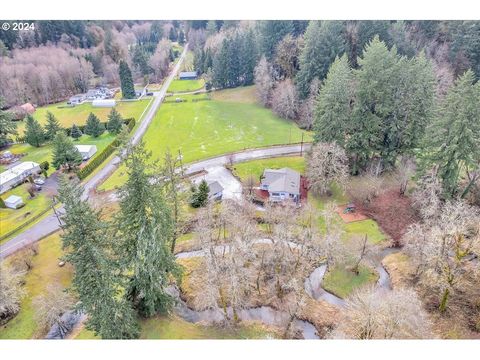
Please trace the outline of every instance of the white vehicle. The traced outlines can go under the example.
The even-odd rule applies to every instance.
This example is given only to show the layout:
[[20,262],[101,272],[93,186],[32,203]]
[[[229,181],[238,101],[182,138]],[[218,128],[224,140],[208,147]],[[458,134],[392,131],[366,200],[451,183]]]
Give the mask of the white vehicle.
[[44,185],[45,183],[45,179],[38,177],[40,178],[35,178],[34,181],[35,184],[38,185]]

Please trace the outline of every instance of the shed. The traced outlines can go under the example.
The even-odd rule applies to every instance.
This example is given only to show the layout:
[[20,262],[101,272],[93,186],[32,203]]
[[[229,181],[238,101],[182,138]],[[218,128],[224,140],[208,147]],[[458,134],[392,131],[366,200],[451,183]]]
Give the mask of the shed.
[[12,195],[5,200],[4,201],[5,205],[7,208],[16,209],[22,206],[23,205],[23,201],[21,197],[20,196]]
[[180,80],[194,80],[198,78],[198,75],[196,71],[193,71],[189,72],[180,72],[179,77]]
[[97,151],[97,149],[96,145],[75,145],[76,149],[80,152],[81,155],[83,160],[87,160],[91,158]]
[[92,106],[97,107],[113,107],[116,105],[116,101],[113,99],[97,99],[92,101]]
[[19,164],[5,171],[0,174],[0,194],[5,192],[19,184],[23,182],[28,176],[38,174],[41,170],[39,164],[30,161],[26,161]]

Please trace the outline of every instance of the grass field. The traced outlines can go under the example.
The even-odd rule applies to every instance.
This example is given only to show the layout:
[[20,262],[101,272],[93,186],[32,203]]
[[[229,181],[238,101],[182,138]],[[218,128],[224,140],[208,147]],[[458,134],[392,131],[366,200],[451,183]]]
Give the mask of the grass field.
[[24,285],[26,294],[21,303],[21,309],[17,316],[12,319],[6,324],[0,328],[0,339],[26,339],[45,336],[45,332],[38,328],[34,315],[34,309],[32,303],[33,298],[45,292],[48,284],[59,284],[65,288],[70,285],[72,273],[72,269],[68,264],[63,267],[58,267],[59,258],[62,254],[61,245],[61,241],[58,232],[46,238],[39,242],[39,254],[33,257],[32,269],[26,276]]
[[[246,325],[243,324],[234,328],[211,326],[190,323],[174,315],[170,316],[159,316],[147,319],[141,320],[141,328],[140,339],[168,339],[172,340],[179,339],[256,339],[275,338],[277,334],[273,331],[268,329],[261,324],[253,323]],[[95,336],[93,332],[83,328],[75,338],[76,340],[101,339]]]
[[182,80],[176,79],[171,82],[171,83],[167,91],[171,93],[191,92],[194,91],[202,89],[204,87],[205,83],[203,79],[193,80]]
[[[154,159],[162,159],[168,147],[174,154],[181,150],[184,163],[190,162],[234,151],[277,144],[300,142],[303,132],[305,141],[310,141],[311,133],[303,131],[297,127],[295,123],[281,119],[275,115],[269,110],[254,103],[223,100],[216,100],[192,102],[206,95],[186,95],[181,97],[188,102],[178,103],[164,103],[156,115],[143,138]],[[121,167],[99,188],[109,190],[123,183],[124,169]],[[238,92],[249,93],[245,89],[240,88]],[[230,94],[234,91],[229,89]]]
[[[91,112],[98,116],[101,121],[106,121],[111,108],[103,108],[93,107],[90,103],[86,103],[73,107],[59,108],[59,106],[63,106],[67,104],[64,102],[37,108],[33,115],[43,126],[46,122],[47,111],[49,111],[53,113],[63,127],[70,127],[74,124],[81,125],[85,124],[89,114]],[[137,121],[151,99],[143,99],[139,101],[129,102],[121,102],[117,103],[116,108],[124,118],[134,117]],[[23,121],[18,123],[17,129],[20,134],[23,133],[25,125]]]
[[280,157],[276,158],[255,160],[242,163],[234,164],[233,171],[234,175],[238,176],[242,181],[246,180],[249,176],[253,176],[257,181],[263,173],[264,169],[279,169],[285,167],[287,167],[297,171],[303,174],[305,169],[305,159],[300,156],[293,156],[291,157]]
[[[0,232],[0,237],[14,230],[25,223],[30,219],[45,211],[51,205],[51,199],[46,195],[44,191],[38,192],[36,196],[31,199],[27,189],[28,184],[24,184],[12,189],[1,195],[2,199],[6,199],[12,195],[20,196],[23,200],[25,206],[18,209],[0,208],[0,217],[1,221]],[[0,243],[1,243],[5,240],[1,240]]]
[[[19,161],[33,161],[39,163],[46,161],[52,162],[52,144],[47,144],[37,148],[25,143],[21,144],[16,144],[7,149],[14,154],[26,154]],[[76,145],[87,144],[89,145],[97,145],[97,154],[101,152],[104,148],[114,140],[115,136],[106,132],[100,136],[96,138],[87,135],[83,135],[78,141],[72,141]],[[49,175],[56,170],[51,165],[48,171]]]
[[365,266],[360,266],[359,274],[357,275],[344,267],[336,266],[326,274],[322,283],[324,289],[342,298],[344,298],[351,294],[354,290],[369,283],[375,283],[378,278],[378,274],[370,268]]

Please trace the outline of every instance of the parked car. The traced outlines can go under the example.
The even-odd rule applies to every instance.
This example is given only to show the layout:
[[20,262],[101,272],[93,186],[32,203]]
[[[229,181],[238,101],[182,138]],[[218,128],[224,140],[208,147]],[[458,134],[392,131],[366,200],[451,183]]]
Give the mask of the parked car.
[[149,96],[153,96],[154,95],[153,92],[147,92],[146,95]]
[[39,185],[35,184],[33,185],[36,191],[41,191],[42,189],[43,188]]
[[35,184],[38,185],[43,185],[45,184],[45,180],[44,179],[39,177],[40,178],[35,178],[34,181]]

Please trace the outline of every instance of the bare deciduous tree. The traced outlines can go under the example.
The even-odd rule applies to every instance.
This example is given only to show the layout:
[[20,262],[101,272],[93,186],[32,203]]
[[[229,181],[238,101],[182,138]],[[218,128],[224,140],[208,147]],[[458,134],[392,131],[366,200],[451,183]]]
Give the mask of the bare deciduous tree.
[[285,119],[294,120],[297,118],[299,107],[299,100],[296,87],[290,79],[287,79],[277,84],[277,85],[273,90],[271,97],[271,102],[272,110],[279,116]]
[[313,146],[307,158],[307,176],[310,186],[316,193],[323,194],[327,193],[331,185],[335,183],[341,187],[344,188],[348,178],[348,159],[343,148],[342,148],[335,143],[318,143]]
[[[452,296],[462,296],[468,302],[478,294],[479,283],[473,283],[480,273],[480,269],[471,262],[472,255],[476,253],[480,247],[480,213],[478,209],[469,205],[462,201],[449,201],[444,205],[437,218],[424,223],[412,226],[406,236],[406,244],[405,249],[412,258],[417,267],[417,272],[421,285],[430,292],[437,293],[438,305],[439,312],[445,312],[449,306],[449,302]],[[476,295],[468,291],[477,288]]]
[[254,82],[256,86],[256,91],[258,99],[262,105],[267,106],[270,104],[270,96],[274,86],[274,80],[272,74],[272,70],[271,66],[265,57],[263,55],[255,69],[254,78]]
[[71,309],[74,303],[73,297],[58,285],[47,285],[46,293],[36,297],[32,300],[35,310],[35,319],[42,329],[47,329],[56,324],[62,329],[65,329],[66,327],[61,318],[63,314]]
[[18,271],[2,262],[0,264],[0,320],[7,319],[17,313],[20,309],[20,302],[25,293],[24,289],[22,287],[24,272]]
[[412,195],[413,205],[420,214],[423,220],[427,222],[432,220],[438,218],[442,204],[440,197],[442,192],[442,187],[440,181],[434,174],[430,174],[421,178],[417,183],[417,186]]
[[430,323],[421,303],[416,294],[413,290],[401,289],[390,291],[386,291],[372,287],[366,287],[357,291],[347,299],[347,305],[343,312],[343,317],[338,326],[330,335],[334,338],[357,339],[410,339],[429,338],[433,337],[430,327]]

